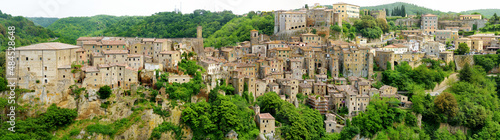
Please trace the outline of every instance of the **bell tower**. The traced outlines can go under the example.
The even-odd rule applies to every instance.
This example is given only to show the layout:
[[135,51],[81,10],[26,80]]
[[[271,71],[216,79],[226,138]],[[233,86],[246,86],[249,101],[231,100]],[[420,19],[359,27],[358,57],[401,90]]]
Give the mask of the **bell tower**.
[[251,31],[250,36],[251,34],[250,40],[251,46],[256,45],[258,45],[259,41],[258,40],[259,36],[258,34],[258,30],[251,30],[250,33]]
[[197,29],[197,38],[202,38],[202,26],[198,26]]

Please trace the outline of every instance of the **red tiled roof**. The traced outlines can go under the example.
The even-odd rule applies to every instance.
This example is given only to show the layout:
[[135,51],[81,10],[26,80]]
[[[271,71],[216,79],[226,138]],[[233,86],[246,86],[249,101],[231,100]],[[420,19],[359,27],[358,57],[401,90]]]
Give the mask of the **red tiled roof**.
[[269,113],[260,113],[259,116],[260,119],[270,119],[274,120],[275,118]]

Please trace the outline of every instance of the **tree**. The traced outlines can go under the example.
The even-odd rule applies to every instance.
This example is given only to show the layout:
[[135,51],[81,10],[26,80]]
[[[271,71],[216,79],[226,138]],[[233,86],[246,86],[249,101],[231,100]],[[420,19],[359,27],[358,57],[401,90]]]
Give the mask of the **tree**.
[[438,95],[434,101],[435,106],[438,112],[446,115],[449,117],[453,117],[457,114],[458,110],[457,100],[455,98],[452,94],[447,92],[444,92],[439,95]]
[[471,66],[469,64],[465,64],[463,68],[462,69],[461,71],[460,69],[459,76],[460,80],[463,81],[467,82],[471,82],[473,74],[473,72]]
[[7,84],[8,86],[8,81],[6,80],[2,77],[0,77],[0,91],[4,91],[8,89]]
[[282,103],[280,99],[281,99],[276,93],[272,92],[269,92],[257,98],[258,99],[258,103],[261,109],[261,112],[268,112],[272,114],[273,116],[276,115],[277,112],[276,111],[281,107]]
[[426,103],[425,97],[425,93],[421,92],[414,94],[411,98],[412,104],[413,102],[412,109],[413,112],[421,114],[424,113],[425,109],[426,109],[425,106],[425,101]]
[[311,31],[311,33],[316,34],[317,32],[317,30],[313,28]]
[[309,9],[308,4],[305,4],[305,8],[308,9]]
[[151,102],[155,102],[156,100],[156,96],[157,96],[159,92],[158,91],[153,89],[151,92],[150,96],[150,100]]
[[470,51],[470,49],[466,43],[460,43],[458,49],[458,53],[459,55],[463,55],[469,53]]
[[110,87],[107,85],[101,87],[100,88],[97,93],[101,99],[107,99],[109,96],[110,98],[110,96],[112,92],[111,87]]
[[406,12],[405,7],[403,4],[401,7],[401,15],[399,16],[406,17]]
[[387,32],[389,31],[389,27],[386,20],[382,18],[377,18],[379,19],[376,19],[377,24],[381,29],[383,32]]
[[331,30],[339,32],[341,32],[342,28],[341,30],[341,27],[336,24],[332,26],[331,25]]
[[474,61],[476,65],[478,65],[482,66],[485,70],[487,72],[491,71],[494,67],[498,66],[499,62],[499,55],[493,54],[489,54],[485,55],[474,55]]
[[493,21],[492,23],[494,23],[498,20],[500,19],[495,12],[494,15],[490,18],[490,22]]
[[346,123],[346,125],[340,133],[341,137],[341,139],[348,140],[352,139],[353,138],[358,134],[360,133],[360,129],[358,127],[352,126],[352,125],[349,119],[347,119],[345,125]]

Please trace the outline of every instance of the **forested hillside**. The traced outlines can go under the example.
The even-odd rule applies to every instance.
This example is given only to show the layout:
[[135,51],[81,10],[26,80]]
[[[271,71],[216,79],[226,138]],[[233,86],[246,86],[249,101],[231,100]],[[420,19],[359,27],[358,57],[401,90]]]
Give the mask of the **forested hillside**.
[[205,47],[222,47],[230,45],[235,45],[235,43],[250,40],[250,33],[249,31],[254,29],[259,30],[259,34],[272,35],[274,30],[274,16],[270,13],[266,13],[256,14],[251,12],[246,16],[242,17],[238,17],[232,20],[223,26],[223,27],[207,37],[204,42]]
[[114,16],[104,15],[96,15],[98,16],[86,17],[73,17],[63,18],[56,21],[47,27],[49,29],[61,35],[59,41],[65,43],[76,44],[76,40],[78,37],[92,35],[99,31],[104,30],[114,24],[123,19],[126,19],[130,17],[124,16],[118,17]]
[[410,15],[414,15],[418,13],[429,14],[434,14],[438,15],[445,12],[443,12],[438,10],[434,10],[420,6],[413,4],[401,2],[395,2],[395,3],[380,5],[374,6],[360,7],[360,9],[378,10],[387,9],[388,9],[391,13],[394,8],[398,7],[399,9],[403,4],[406,10],[406,14]]
[[486,17],[484,18],[489,18],[493,16],[495,13],[500,14],[500,9],[479,9],[477,10],[473,10],[463,11],[459,13],[462,14],[470,14],[475,12],[480,13]]
[[[230,11],[216,12],[212,12],[204,10],[195,10],[194,12],[189,14],[185,14],[173,12],[163,12],[157,13],[151,16],[146,17],[141,21],[127,29],[125,29],[118,27],[111,27],[110,29],[103,32],[104,35],[112,35],[132,37],[146,37],[169,38],[196,37],[196,26],[203,26],[203,37],[207,37],[212,34],[219,29],[226,23],[237,16]],[[122,21],[128,23],[132,23],[135,21]],[[123,25],[117,25],[120,26],[125,26]]]
[[33,22],[23,17],[19,16],[15,16],[15,17],[0,11],[0,44],[1,46],[0,51],[3,51],[7,45],[8,41],[9,41],[8,36],[9,35],[8,30],[8,26],[13,26],[16,28],[16,32],[14,33],[15,37],[16,46],[20,46],[29,45],[35,43],[48,41],[51,39],[56,37],[56,34],[50,30],[47,29],[40,26],[36,26]]
[[203,35],[206,47],[211,46],[218,47],[230,45],[234,45],[238,42],[246,41],[250,39],[250,30],[254,29],[259,30],[260,34],[272,35],[274,28],[274,18],[272,13],[250,12],[245,16],[239,16],[234,14],[230,11],[216,12],[212,12],[204,10],[195,10],[193,13],[185,14],[174,12],[163,12],[157,13],[151,16],[142,17],[138,16],[126,17],[119,17],[102,15],[90,17],[73,17],[60,19],[48,27],[48,28],[64,36],[58,40],[67,43],[75,44],[77,38],[81,36],[112,36],[135,37],[168,38],[196,37],[196,26],[203,26]]
[[135,25],[143,21],[145,17],[143,16],[129,16],[131,17],[126,17],[114,23],[110,26],[103,30],[101,30],[91,33],[90,36],[101,36],[99,35],[108,36],[126,36],[123,34],[127,33],[122,31],[126,31],[130,29]]
[[58,20],[58,18],[54,18],[38,17],[25,17],[28,19],[33,22],[34,22],[34,24],[39,26],[46,27],[47,27],[53,23]]

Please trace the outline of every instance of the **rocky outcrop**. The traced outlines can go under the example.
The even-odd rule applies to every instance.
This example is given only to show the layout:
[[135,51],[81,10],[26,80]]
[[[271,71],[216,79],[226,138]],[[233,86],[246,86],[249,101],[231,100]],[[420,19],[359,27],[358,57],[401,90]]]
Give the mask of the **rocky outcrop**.
[[130,116],[133,112],[130,107],[131,106],[126,105],[128,104],[130,105],[130,103],[126,102],[118,102],[120,103],[116,103],[108,109],[107,110],[110,115],[110,116],[107,117],[112,120],[118,120]]
[[[163,121],[162,117],[156,114],[154,114],[152,109],[148,110],[146,110],[141,117],[141,121],[139,121],[134,124],[121,134],[116,135],[114,138],[115,140],[128,139],[149,139],[150,136],[151,138],[151,134],[155,127],[156,127],[160,124],[164,122]],[[116,115],[112,115],[110,116],[114,116]]]
[[464,126],[454,126],[450,125],[447,123],[440,123],[440,128],[439,126],[440,130],[442,128],[446,128],[450,133],[454,134],[458,131],[460,131],[464,134],[467,135],[468,128]]

